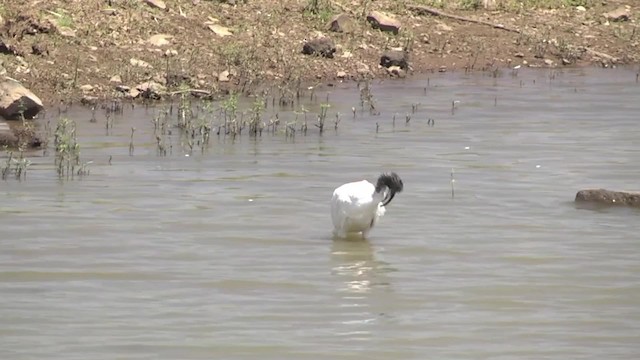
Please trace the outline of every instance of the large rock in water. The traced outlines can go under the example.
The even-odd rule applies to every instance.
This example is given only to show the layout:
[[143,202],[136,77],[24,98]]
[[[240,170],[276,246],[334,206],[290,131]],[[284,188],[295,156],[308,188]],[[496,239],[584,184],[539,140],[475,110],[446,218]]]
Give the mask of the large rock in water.
[[640,208],[640,192],[613,191],[604,189],[587,189],[578,191],[575,198],[575,202],[580,203],[592,203],[612,206],[615,205],[620,205]]
[[20,114],[22,113],[26,119],[30,119],[37,115],[40,111],[44,109],[42,101],[34,94],[17,81],[10,78],[6,78],[0,82],[0,116],[4,117],[5,119],[12,120],[20,118]]

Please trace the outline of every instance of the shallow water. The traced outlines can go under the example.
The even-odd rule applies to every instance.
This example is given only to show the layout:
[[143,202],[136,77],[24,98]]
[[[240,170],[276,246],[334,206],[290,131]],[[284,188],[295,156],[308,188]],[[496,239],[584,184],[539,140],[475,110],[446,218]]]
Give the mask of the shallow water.
[[[321,99],[330,92],[330,121],[337,110],[343,115],[337,133],[330,125],[322,137],[311,123],[307,136],[264,133],[257,141],[244,134],[234,141],[213,135],[208,150],[188,153],[175,129],[168,156],[158,156],[151,120],[159,109],[126,108],[107,135],[104,116],[100,111],[94,124],[88,110],[75,108],[66,114],[77,121],[83,161],[91,160],[90,175],[63,182],[57,179],[51,155],[32,154],[26,181],[0,181],[0,320],[0,357],[4,359],[393,359],[636,359],[640,351],[640,270],[639,211],[625,208],[581,209],[572,204],[576,190],[592,187],[637,190],[640,173],[640,87],[632,70],[580,70],[554,72],[529,70],[494,78],[486,75],[438,74],[419,80],[373,83],[372,90],[380,116],[360,110],[354,120],[350,107],[360,108],[358,89],[352,84],[326,88],[316,94]],[[373,181],[381,171],[397,170],[406,185],[366,241],[333,241],[328,204],[334,186],[365,178]],[[129,155],[130,127],[135,126],[133,157]],[[408,125],[404,119],[414,103],[420,104]],[[294,115],[281,110],[280,117],[291,120]],[[316,100],[305,107],[318,111]],[[453,169],[455,197],[450,194]]]

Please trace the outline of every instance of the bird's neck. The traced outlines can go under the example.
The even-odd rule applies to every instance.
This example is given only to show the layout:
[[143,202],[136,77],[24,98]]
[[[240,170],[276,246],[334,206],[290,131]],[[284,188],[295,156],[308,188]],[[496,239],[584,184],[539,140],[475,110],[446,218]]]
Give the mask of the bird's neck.
[[375,204],[379,203],[383,201],[386,195],[386,189],[382,189],[384,190],[378,192],[374,192],[373,196],[374,202]]

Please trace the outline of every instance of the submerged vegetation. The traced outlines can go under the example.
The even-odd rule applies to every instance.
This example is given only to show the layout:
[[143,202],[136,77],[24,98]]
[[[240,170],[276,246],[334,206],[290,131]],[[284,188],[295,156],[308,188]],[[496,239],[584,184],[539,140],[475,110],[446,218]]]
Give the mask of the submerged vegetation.
[[81,176],[89,174],[88,165],[92,162],[81,163],[80,158],[80,146],[77,140],[76,123],[64,117],[58,120],[54,135],[55,161],[56,170],[59,177],[67,179],[71,178],[75,175]]
[[[186,92],[179,93],[168,102],[155,102],[151,100],[144,103],[145,110],[151,110],[149,131],[138,131],[138,127],[130,126],[127,134],[128,156],[136,156],[136,141],[144,141],[143,137],[150,133],[155,143],[156,155],[162,157],[174,155],[174,150],[181,154],[190,155],[196,152],[204,153],[210,148],[212,136],[220,142],[235,141],[243,137],[256,140],[267,135],[273,137],[282,136],[285,141],[295,142],[297,137],[322,136],[330,129],[338,133],[343,116],[340,112],[332,110],[329,93],[324,96],[318,96],[318,86],[302,87],[300,83],[296,83],[290,88],[276,86],[248,96],[233,91],[223,99],[216,100],[209,98],[196,100]],[[77,123],[68,117],[69,104],[63,104],[58,108],[57,119],[48,119],[44,125],[41,147],[43,159],[52,158],[57,176],[65,181],[90,175],[90,166],[93,162],[82,159]],[[91,105],[87,124],[104,125],[106,137],[115,136],[114,125],[125,119],[124,104],[122,100],[109,100]],[[19,179],[24,179],[31,162],[27,157],[26,146],[15,150],[5,149],[6,157],[0,165],[0,171],[4,180],[13,175]],[[359,82],[360,106],[351,107],[354,122],[358,113],[379,116],[381,111],[377,107],[370,80]],[[25,122],[25,128],[35,133],[33,122]],[[411,113],[416,114],[418,104],[411,104]],[[108,164],[113,166],[113,156],[109,155]],[[380,123],[375,123],[375,132],[380,131]],[[406,126],[412,116],[407,114]],[[131,110],[135,109],[136,104],[131,102]]]

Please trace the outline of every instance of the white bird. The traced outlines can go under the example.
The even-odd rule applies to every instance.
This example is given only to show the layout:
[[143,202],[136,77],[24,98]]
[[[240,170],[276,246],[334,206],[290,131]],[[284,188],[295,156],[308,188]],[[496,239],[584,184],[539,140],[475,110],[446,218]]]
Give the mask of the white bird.
[[367,180],[347,183],[340,186],[334,190],[331,202],[332,221],[334,226],[334,235],[338,237],[345,238],[349,234],[360,233],[364,239],[376,223],[385,213],[386,207],[391,201],[395,195],[403,190],[403,182],[397,174],[393,172],[389,174],[384,173],[379,176],[375,186]]

